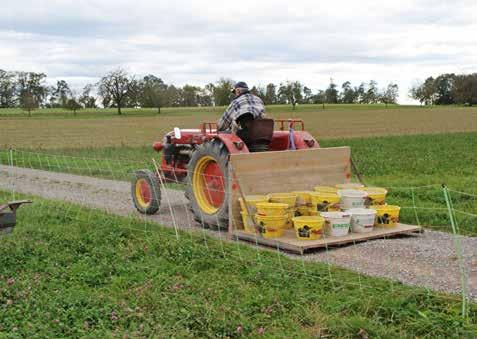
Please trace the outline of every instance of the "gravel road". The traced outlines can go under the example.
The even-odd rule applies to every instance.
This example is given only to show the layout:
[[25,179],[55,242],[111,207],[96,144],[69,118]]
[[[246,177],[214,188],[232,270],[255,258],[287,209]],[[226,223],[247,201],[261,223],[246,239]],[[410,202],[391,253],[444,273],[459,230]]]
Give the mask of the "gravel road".
[[[369,275],[390,278],[411,285],[416,285],[443,292],[461,293],[461,278],[458,258],[455,248],[455,239],[448,233],[427,230],[424,234],[370,241],[328,250],[323,250],[304,255],[304,260],[326,262]],[[130,195],[130,184],[126,182],[109,180],[83,176],[14,167],[0,166],[0,190],[14,190],[18,192],[76,203],[88,207],[100,208],[112,213],[125,216],[138,213],[134,209]],[[163,192],[162,203],[159,213],[146,218],[170,227],[175,223],[180,228],[200,227],[193,220],[186,207],[186,199],[181,191],[169,189]],[[477,301],[477,238],[461,236],[460,240],[464,255],[464,264],[469,297]],[[218,232],[206,231],[212,236],[226,238]],[[170,207],[175,217],[173,220]],[[297,258],[296,254],[289,257]]]

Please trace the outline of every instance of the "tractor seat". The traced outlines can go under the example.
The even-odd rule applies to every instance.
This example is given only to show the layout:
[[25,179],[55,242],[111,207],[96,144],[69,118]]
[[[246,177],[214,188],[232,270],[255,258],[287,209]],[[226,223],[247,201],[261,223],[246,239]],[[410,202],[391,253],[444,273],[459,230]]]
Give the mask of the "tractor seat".
[[244,119],[237,119],[243,129],[237,131],[237,135],[241,138],[248,147],[249,151],[254,152],[258,152],[269,151],[269,146],[271,142],[273,136],[274,128],[274,119],[252,119],[246,114]]

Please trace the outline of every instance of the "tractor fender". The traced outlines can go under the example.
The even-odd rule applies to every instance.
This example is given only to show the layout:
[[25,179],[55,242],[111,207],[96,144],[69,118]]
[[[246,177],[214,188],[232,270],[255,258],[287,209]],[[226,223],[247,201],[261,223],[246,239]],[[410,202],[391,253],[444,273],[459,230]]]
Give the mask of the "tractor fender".
[[220,133],[213,137],[213,139],[217,139],[221,141],[227,148],[230,154],[250,153],[247,147],[240,137],[234,134],[222,133]]
[[294,136],[294,140],[296,149],[304,149],[315,148],[319,148],[320,146],[318,142],[311,134],[306,131],[295,131],[293,132]]

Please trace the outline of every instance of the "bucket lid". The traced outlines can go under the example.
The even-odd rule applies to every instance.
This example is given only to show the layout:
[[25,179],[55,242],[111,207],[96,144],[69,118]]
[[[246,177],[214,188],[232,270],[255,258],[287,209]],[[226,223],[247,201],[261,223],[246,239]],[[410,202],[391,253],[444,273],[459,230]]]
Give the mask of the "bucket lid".
[[321,191],[317,191],[315,192],[311,192],[310,195],[312,197],[320,197],[325,196],[338,197],[338,193],[336,192],[329,192]]
[[322,221],[323,219],[323,217],[321,216],[299,216],[297,217],[292,218],[293,223],[294,222],[299,221],[305,222],[314,221]]
[[321,212],[320,215],[325,218],[331,219],[338,218],[345,218],[350,217],[350,214],[347,212],[334,211],[330,212]]
[[288,204],[282,203],[276,203],[264,202],[260,202],[262,203],[257,203],[257,208],[273,208],[286,209],[290,206]]
[[387,189],[380,187],[364,187],[360,189],[369,193],[372,193],[377,194],[375,193],[383,194],[381,193],[387,194]]
[[336,192],[338,188],[331,186],[315,186],[314,189],[315,191],[320,192]]
[[350,197],[359,198],[363,198],[368,196],[368,193],[362,190],[349,189],[345,189],[343,190],[338,190],[338,194],[339,196]]
[[277,193],[269,193],[268,196],[271,197],[295,197],[298,195],[295,193],[288,193],[281,192]]
[[277,215],[267,216],[256,213],[255,216],[256,219],[262,221],[279,221],[286,220],[288,219],[288,215]]
[[346,210],[346,212],[352,215],[374,215],[376,214],[376,210],[372,209],[360,208],[354,208]]
[[345,183],[341,184],[338,184],[334,186],[340,189],[348,189],[361,188],[366,187],[362,184],[358,183]]
[[[245,199],[247,202],[260,201],[268,201],[268,196],[266,195],[245,195]],[[244,200],[241,198],[239,198],[239,200]]]

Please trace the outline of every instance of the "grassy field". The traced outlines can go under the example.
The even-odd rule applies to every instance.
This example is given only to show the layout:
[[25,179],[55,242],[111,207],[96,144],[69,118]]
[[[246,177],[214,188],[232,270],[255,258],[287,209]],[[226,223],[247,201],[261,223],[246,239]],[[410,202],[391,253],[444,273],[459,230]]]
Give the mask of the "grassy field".
[[[175,240],[172,231],[156,225],[109,215],[72,205],[35,198],[35,205],[20,210],[21,222],[14,235],[3,239],[0,248],[0,336],[70,336],[111,337],[127,333],[131,336],[188,337],[235,337],[264,335],[270,337],[430,337],[475,337],[477,333],[477,308],[471,304],[470,322],[462,323],[458,298],[441,295],[380,279],[372,278],[316,263],[304,264],[274,253],[260,251],[238,244],[224,244],[196,233],[181,233],[180,241]],[[327,107],[324,112],[320,106],[306,105],[292,112],[288,106],[272,106],[267,109],[273,117],[302,116],[307,127],[325,147],[349,145],[367,184],[390,187],[389,202],[402,206],[401,217],[404,222],[424,224],[450,232],[449,221],[440,184],[445,183],[451,188],[455,208],[468,214],[457,214],[461,233],[477,237],[477,187],[477,109],[452,107],[429,108],[396,106],[390,107],[358,105]],[[131,110],[119,118],[112,110],[80,112],[77,117],[60,110],[36,111],[30,119],[19,111],[0,110],[0,164],[9,163],[7,145],[15,146],[13,163],[19,166],[123,180],[128,180],[133,170],[152,166],[150,158],[158,156],[149,145],[175,126],[193,127],[205,120],[214,121],[224,108],[164,109],[160,116],[152,110]],[[10,194],[0,192],[0,201],[7,200]]]
[[[164,133],[170,131],[175,126],[186,128],[198,127],[202,121],[216,121],[224,107],[205,108],[170,108],[157,115],[154,110],[127,110],[124,116],[116,116],[113,110],[82,112],[76,117],[61,110],[38,110],[30,119],[18,110],[0,110],[0,147],[12,146],[19,148],[43,149],[76,148],[115,146],[137,146],[150,145],[153,141],[161,139]],[[386,110],[383,105],[330,105],[323,111],[319,105],[301,105],[293,112],[290,106],[267,106],[267,111],[271,117],[278,118],[300,117],[304,120],[306,128],[318,139],[414,134],[443,133],[477,131],[477,107],[437,107],[427,108],[412,106],[392,106]]]
[[[472,337],[477,334],[477,307],[472,303],[468,321],[463,321],[460,315],[460,302],[451,297],[381,279],[371,278],[317,263],[303,263],[272,252],[259,252],[248,246],[226,243],[198,234],[180,233],[180,241],[176,240],[172,230],[139,221],[118,217],[72,205],[35,198],[35,205],[23,207],[19,212],[20,222],[13,235],[3,238],[0,248],[0,335],[6,337],[110,337],[114,336],[195,338],[200,337],[281,337],[296,338],[319,337],[401,338]],[[0,202],[9,196],[0,192]]]
[[[450,231],[448,215],[445,206],[444,196],[440,185],[444,183],[454,190],[466,192],[477,196],[477,178],[475,164],[477,164],[477,133],[457,133],[453,134],[440,134],[322,140],[322,146],[326,147],[347,145],[351,147],[353,156],[368,185],[391,187],[388,201],[403,206],[401,216],[403,221],[408,223],[430,225],[442,230]],[[108,178],[118,180],[129,180],[133,171],[143,168],[152,168],[151,158],[159,156],[151,147],[122,147],[88,148],[83,149],[69,148],[55,150],[14,152],[14,164],[18,166]],[[451,192],[455,208],[464,212],[477,215],[477,197],[470,197],[459,193]],[[462,213],[457,216],[461,226],[461,230],[464,234],[477,235],[477,218]],[[0,162],[5,164],[9,162],[6,151],[0,153]],[[413,192],[407,187],[434,185],[417,189]],[[411,208],[414,204],[420,208],[416,211]]]

